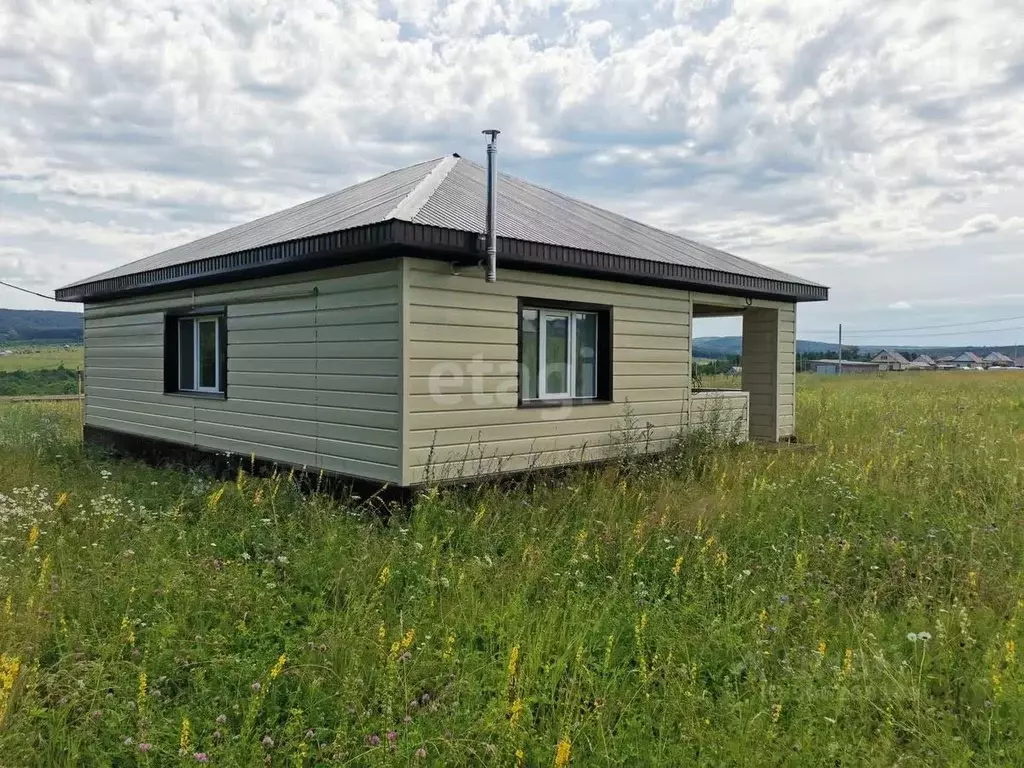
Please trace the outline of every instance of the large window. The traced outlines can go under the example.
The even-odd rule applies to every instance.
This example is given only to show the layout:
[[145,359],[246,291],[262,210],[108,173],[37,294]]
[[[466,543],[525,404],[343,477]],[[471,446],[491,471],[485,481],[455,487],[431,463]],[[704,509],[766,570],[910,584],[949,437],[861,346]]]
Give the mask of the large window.
[[524,404],[569,401],[611,401],[611,371],[610,312],[607,308],[573,304],[556,304],[523,300],[520,309],[520,399]]
[[172,392],[214,395],[224,395],[226,388],[226,331],[225,318],[222,312],[181,316],[169,316],[166,326],[165,373],[165,390]]

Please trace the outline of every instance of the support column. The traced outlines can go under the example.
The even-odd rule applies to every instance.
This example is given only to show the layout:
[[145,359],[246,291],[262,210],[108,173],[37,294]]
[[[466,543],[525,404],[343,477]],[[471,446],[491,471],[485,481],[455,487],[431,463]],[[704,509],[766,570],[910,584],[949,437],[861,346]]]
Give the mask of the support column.
[[780,308],[748,308],[743,314],[742,386],[750,395],[750,439],[776,442],[795,434],[795,381],[796,377],[795,322],[795,305],[786,305]]

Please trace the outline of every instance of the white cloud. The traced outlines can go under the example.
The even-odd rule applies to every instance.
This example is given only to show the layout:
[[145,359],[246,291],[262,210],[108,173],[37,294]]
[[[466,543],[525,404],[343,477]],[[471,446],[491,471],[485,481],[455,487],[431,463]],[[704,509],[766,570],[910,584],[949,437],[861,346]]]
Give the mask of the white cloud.
[[909,302],[901,300],[893,303],[888,306],[888,309],[893,310],[911,310],[913,307]]
[[[843,322],[879,327],[872,315],[906,301],[901,319],[969,291],[998,317],[1003,285],[1024,282],[1024,51],[1015,4],[854,0],[794,0],[784,5],[746,0],[660,0],[640,6],[630,0],[314,0],[302,4],[257,0],[95,0],[92,4],[0,0],[0,247],[19,250],[49,269],[48,288],[419,159],[454,152],[480,157],[482,127],[501,127],[504,169],[833,286],[833,302],[801,308],[801,327],[813,330]],[[953,305],[954,320],[973,312]],[[0,304],[26,301],[3,293]]]

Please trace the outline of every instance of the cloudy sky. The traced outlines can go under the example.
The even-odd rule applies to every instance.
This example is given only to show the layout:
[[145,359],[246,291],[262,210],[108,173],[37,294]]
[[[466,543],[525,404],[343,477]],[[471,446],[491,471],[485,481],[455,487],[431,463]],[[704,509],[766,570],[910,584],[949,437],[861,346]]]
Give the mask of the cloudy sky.
[[[1024,320],[983,321],[1024,315],[1024,0],[799,0],[784,3],[747,0],[263,0],[0,0],[0,278],[46,293],[63,284],[412,162],[453,152],[483,160],[482,127],[501,127],[503,170],[833,287],[829,304],[800,306],[800,336],[818,339],[842,321],[852,341],[1024,343]],[[51,304],[0,287],[0,306],[54,308]]]

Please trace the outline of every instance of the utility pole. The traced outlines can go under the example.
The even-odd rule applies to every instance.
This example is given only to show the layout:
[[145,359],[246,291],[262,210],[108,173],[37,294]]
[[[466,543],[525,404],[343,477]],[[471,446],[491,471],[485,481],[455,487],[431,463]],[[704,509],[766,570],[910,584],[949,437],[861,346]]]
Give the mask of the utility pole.
[[843,362],[842,332],[842,325],[840,322],[839,327],[839,342],[838,365],[838,375],[842,376]]

